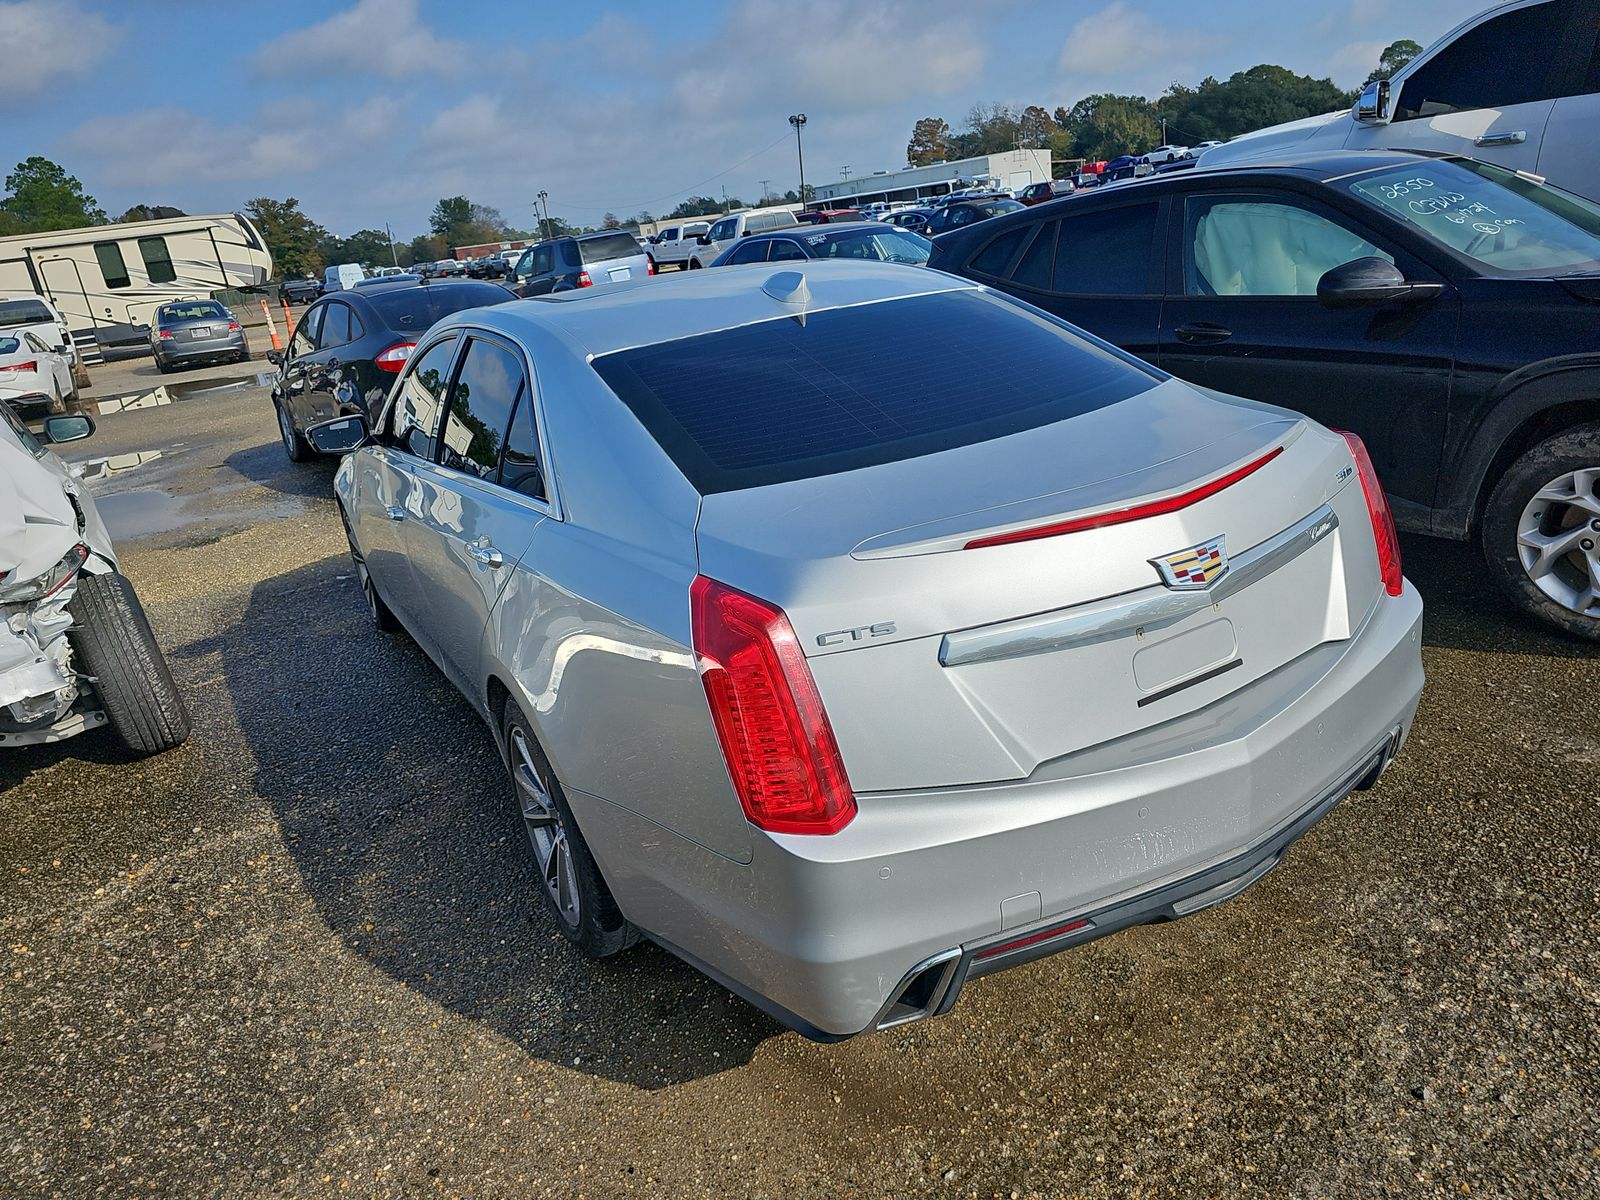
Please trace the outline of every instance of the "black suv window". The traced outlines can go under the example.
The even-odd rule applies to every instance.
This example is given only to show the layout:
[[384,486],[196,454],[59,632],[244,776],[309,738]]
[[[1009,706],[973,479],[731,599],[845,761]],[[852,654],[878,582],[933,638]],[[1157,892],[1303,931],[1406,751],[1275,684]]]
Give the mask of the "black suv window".
[[444,429],[441,462],[445,466],[485,479],[492,477],[497,470],[511,415],[519,396],[525,391],[524,373],[519,358],[500,343],[481,338],[472,338],[467,344],[450,400]]
[[456,341],[453,335],[432,346],[411,364],[399,388],[390,417],[388,442],[396,447],[426,459],[432,457],[433,435],[438,426],[439,410]]
[[1157,221],[1158,204],[1151,203],[1093,212],[1061,220],[1051,287],[1056,293],[1077,294],[1135,295],[1153,293],[1150,283],[1153,245]]
[[1511,11],[1484,22],[1453,41],[1404,81],[1394,105],[1396,121],[1424,118],[1462,110],[1494,108],[1554,98],[1563,93],[1567,30],[1574,14],[1574,0],[1556,0]]

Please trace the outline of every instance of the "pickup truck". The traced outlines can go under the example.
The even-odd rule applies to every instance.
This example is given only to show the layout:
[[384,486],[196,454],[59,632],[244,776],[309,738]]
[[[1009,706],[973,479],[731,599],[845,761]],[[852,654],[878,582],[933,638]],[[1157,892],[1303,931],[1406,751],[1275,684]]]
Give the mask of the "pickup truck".
[[658,271],[662,265],[671,264],[685,269],[694,250],[698,248],[697,238],[708,232],[710,227],[709,222],[695,221],[679,225],[665,226],[647,240],[646,253],[653,268]]

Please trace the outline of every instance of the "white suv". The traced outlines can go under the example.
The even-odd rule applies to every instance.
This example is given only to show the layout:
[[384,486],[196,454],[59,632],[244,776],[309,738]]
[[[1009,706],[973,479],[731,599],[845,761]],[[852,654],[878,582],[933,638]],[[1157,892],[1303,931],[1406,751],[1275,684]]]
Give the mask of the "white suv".
[[726,250],[743,237],[751,234],[798,226],[799,222],[792,211],[782,208],[767,208],[731,214],[716,221],[695,246],[686,265],[692,269],[708,267]]
[[1205,152],[1197,164],[1203,169],[1280,155],[1286,149],[1402,149],[1456,153],[1542,176],[1554,185],[1600,201],[1600,157],[1593,152],[1594,131],[1600,119],[1600,54],[1596,53],[1595,27],[1600,21],[1600,0],[1510,0],[1459,24],[1391,78],[1368,84],[1353,109],[1259,130]]

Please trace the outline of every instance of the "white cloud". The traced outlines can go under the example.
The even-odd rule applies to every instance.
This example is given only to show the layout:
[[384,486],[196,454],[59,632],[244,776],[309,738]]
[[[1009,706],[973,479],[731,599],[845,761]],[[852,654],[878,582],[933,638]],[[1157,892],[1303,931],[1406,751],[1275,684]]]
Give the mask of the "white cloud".
[[315,69],[401,78],[461,72],[468,60],[467,43],[434,34],[419,18],[417,0],[359,0],[355,5],[314,25],[288,32],[261,47],[254,56],[256,69],[267,76]]
[[3,92],[8,98],[30,97],[42,92],[54,81],[85,73],[101,61],[121,38],[124,31],[98,15],[84,10],[73,0],[14,0],[0,3],[0,44],[6,51]]
[[1387,43],[1380,41],[1358,41],[1343,46],[1330,55],[1328,61],[1329,76],[1337,82],[1343,83],[1364,81],[1366,77],[1377,65]]
[[1109,6],[1077,22],[1066,36],[1059,55],[1059,70],[1072,75],[1097,79],[1115,79],[1117,91],[1152,93],[1194,73],[1194,56],[1216,49],[1224,40],[1216,35],[1159,22],[1122,0],[1115,0]]

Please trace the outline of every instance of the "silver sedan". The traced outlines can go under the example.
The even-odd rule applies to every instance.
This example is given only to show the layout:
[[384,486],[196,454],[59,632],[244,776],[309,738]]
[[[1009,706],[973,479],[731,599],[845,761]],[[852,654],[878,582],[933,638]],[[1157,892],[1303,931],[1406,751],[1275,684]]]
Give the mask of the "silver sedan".
[[1189,914],[1235,895],[1277,863],[1290,843],[1351,792],[1373,783],[1403,743],[1421,690],[1420,599],[1404,577],[1384,495],[1360,442],[1281,409],[1200,392],[1013,299],[951,276],[884,263],[814,263],[702,273],[455,314],[422,338],[373,428],[349,416],[307,430],[321,450],[347,452],[335,484],[365,599],[379,628],[406,627],[495,730],[556,925],[585,952],[603,956],[647,936],[806,1035],[831,1040],[944,1012],[975,978],[1134,924]]

